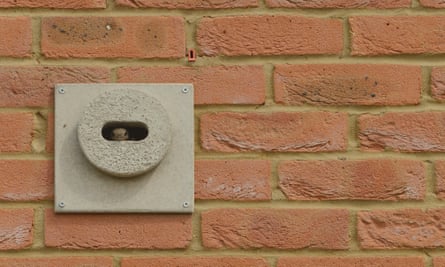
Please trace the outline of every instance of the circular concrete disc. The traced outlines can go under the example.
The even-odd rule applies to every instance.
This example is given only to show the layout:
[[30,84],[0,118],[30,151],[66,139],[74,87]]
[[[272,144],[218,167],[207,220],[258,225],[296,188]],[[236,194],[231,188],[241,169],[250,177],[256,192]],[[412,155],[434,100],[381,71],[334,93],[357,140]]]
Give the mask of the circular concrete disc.
[[[98,97],[94,99],[85,111],[78,125],[78,138],[82,151],[89,161],[99,169],[113,176],[122,177],[130,177],[139,175],[148,171],[157,166],[167,153],[171,139],[171,125],[166,111],[158,100],[140,91],[126,89],[106,91]],[[102,129],[104,125],[111,122],[136,122],[145,124],[148,129],[148,135],[145,139],[137,141],[128,140],[122,141],[116,141],[106,140],[102,135]]]

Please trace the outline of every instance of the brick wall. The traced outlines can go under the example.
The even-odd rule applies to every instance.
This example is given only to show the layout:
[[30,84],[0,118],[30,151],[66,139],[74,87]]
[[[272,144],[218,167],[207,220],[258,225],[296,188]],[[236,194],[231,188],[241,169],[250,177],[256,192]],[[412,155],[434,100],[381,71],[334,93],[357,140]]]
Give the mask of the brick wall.
[[[120,0],[0,0],[0,157],[0,266],[51,267],[55,266],[136,267],[236,267],[445,267],[445,3],[439,0]],[[55,215],[53,209],[53,86],[63,82],[191,82],[195,85],[196,157],[196,212],[192,215],[120,214],[85,214]],[[198,53],[197,62],[186,61],[186,51],[193,48]]]

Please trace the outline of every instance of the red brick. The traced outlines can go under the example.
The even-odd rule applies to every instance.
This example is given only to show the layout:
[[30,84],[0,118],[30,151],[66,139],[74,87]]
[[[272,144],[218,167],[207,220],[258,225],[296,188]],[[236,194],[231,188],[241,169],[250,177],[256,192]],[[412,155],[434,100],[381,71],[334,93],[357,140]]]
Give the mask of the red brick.
[[223,112],[219,113],[211,113],[203,114],[200,119],[201,141],[202,147],[207,150],[226,152],[253,151],[298,152],[341,151],[346,150],[347,144],[347,114],[341,113],[317,112],[295,113],[236,113]]
[[376,160],[359,160],[343,161],[339,160],[317,161],[289,161],[281,163],[278,168],[279,182],[280,187],[288,198],[292,200],[333,200],[346,199],[369,200],[422,200],[425,196],[425,166],[421,161],[409,160],[396,160],[378,159]]
[[214,210],[206,211],[202,213],[202,233],[203,245],[208,248],[241,248],[245,249],[252,248],[300,249],[302,248],[325,249],[330,249],[339,250],[348,248],[349,235],[348,223],[349,225],[349,215],[347,210],[337,209],[333,210],[317,209],[216,209]]
[[445,67],[435,67],[432,69],[431,78],[431,91],[432,97],[439,101],[445,101]]
[[31,209],[0,209],[0,250],[16,250],[26,248],[32,245],[33,239],[33,225],[34,211]]
[[258,258],[232,257],[174,257],[166,258],[168,257],[138,258],[123,258],[121,262],[121,267],[157,267],[161,266],[188,267],[232,267],[236,266],[251,267],[267,267],[268,265],[264,259]]
[[0,2],[0,7],[5,8],[13,8],[17,7],[30,8],[49,8],[72,9],[77,9],[98,8],[106,8],[106,0],[75,0],[77,1],[69,0],[41,0],[37,1],[33,0],[8,0]]
[[148,17],[48,17],[42,19],[42,40],[41,44],[43,54],[49,58],[82,58],[180,58],[185,56],[185,41],[184,22],[182,18],[178,17],[156,17],[150,16]]
[[31,19],[28,17],[0,17],[0,34],[1,38],[0,47],[0,56],[17,57],[31,57],[32,47],[32,34]]
[[136,8],[156,8],[179,9],[222,9],[235,8],[258,7],[258,0],[237,0],[233,1],[209,0],[168,0],[170,1],[162,0],[140,0],[136,1],[132,0],[117,0],[116,3],[120,6],[126,6]]
[[419,104],[421,96],[421,71],[420,67],[391,65],[362,65],[357,64],[353,65],[279,65],[275,67],[274,79],[275,97],[275,101],[279,103],[293,105],[301,105],[305,104],[316,105],[400,105]]
[[439,199],[445,200],[445,160],[438,160],[440,161],[436,161],[434,165],[435,169],[436,185],[436,191],[435,189],[436,194]]
[[403,16],[395,17],[369,16],[367,17],[354,17],[349,19],[351,27],[352,39],[352,55],[384,55],[407,54],[437,54],[445,52],[445,43],[442,36],[445,35],[445,17],[435,16]]
[[54,113],[52,112],[51,111],[48,115],[47,119],[47,123],[46,142],[46,151],[50,153],[53,153],[54,151],[54,128]]
[[433,260],[433,267],[445,267],[445,257],[441,256],[442,257],[434,257]]
[[0,152],[31,152],[31,147],[33,131],[33,114],[29,113],[0,113],[0,125],[4,125],[3,129],[0,133]]
[[434,8],[445,8],[445,2],[444,2],[441,0],[419,0],[421,5],[425,7]]
[[313,1],[301,0],[266,0],[266,4],[270,7],[298,8],[376,8],[380,9],[397,8],[410,7],[411,3],[411,0],[374,0],[370,1],[356,0],[317,0]]
[[293,16],[245,16],[205,18],[200,21],[197,31],[197,41],[200,47],[200,53],[207,56],[228,55],[226,56],[257,55],[296,55],[319,54],[341,54],[343,47],[343,30],[342,21],[338,19],[309,18]]
[[359,137],[362,151],[379,151],[390,150],[400,152],[441,152],[445,151],[445,135],[442,134],[445,132],[445,113],[435,112],[425,112],[421,113],[388,113],[380,115],[363,115],[358,118],[359,128]]
[[126,67],[118,69],[118,82],[125,82],[150,83],[193,83],[195,91],[195,104],[263,104],[265,101],[266,84],[264,72],[262,66],[212,66],[208,67]]
[[424,259],[421,257],[403,256],[405,257],[304,257],[296,258],[298,257],[280,258],[278,261],[277,267],[296,267],[294,266],[303,267],[371,267],[425,267]]
[[0,200],[11,201],[30,201],[52,199],[53,195],[53,175],[53,164],[51,160],[0,160]]
[[386,249],[409,248],[440,248],[445,246],[445,230],[442,223],[445,219],[445,209],[432,209],[424,211],[420,209],[405,209],[403,210],[388,210],[364,211],[358,213],[358,237],[361,247],[367,249]]
[[114,266],[112,257],[63,257],[41,258],[34,257],[32,258],[0,258],[0,267],[61,267],[59,266],[68,267],[82,267],[86,266],[91,267],[110,267]]
[[0,84],[0,106],[7,107],[44,107],[53,105],[54,86],[58,83],[83,83],[106,82],[110,82],[110,72],[108,69],[99,67],[18,67],[2,66],[0,69],[0,79],[3,81]]
[[243,201],[250,200],[270,200],[272,192],[270,183],[271,171],[271,165],[270,161],[264,160],[197,160],[195,163],[195,199],[202,199],[225,200],[239,200]]
[[47,210],[45,217],[45,243],[47,247],[53,247],[69,249],[115,249],[119,248],[148,249],[167,249],[184,248],[188,246],[192,237],[191,215],[186,215],[138,214],[54,214],[52,210]]

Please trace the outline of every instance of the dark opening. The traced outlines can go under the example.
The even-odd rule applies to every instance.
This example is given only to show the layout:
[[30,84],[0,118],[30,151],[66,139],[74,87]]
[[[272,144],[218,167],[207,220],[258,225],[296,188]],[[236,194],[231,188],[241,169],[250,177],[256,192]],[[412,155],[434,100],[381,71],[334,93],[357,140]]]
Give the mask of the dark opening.
[[145,139],[148,135],[148,127],[144,123],[140,122],[108,122],[103,126],[102,131],[102,135],[106,140],[113,141],[137,141]]

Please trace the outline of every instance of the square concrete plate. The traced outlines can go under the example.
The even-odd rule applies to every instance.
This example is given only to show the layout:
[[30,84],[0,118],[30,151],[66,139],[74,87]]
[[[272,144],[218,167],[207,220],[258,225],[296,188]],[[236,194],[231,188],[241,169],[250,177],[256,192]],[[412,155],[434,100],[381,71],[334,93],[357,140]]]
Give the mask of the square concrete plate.
[[[128,213],[133,212],[142,213],[146,212],[161,213],[188,213],[193,212],[194,204],[194,133],[193,86],[189,84],[57,84],[55,90],[55,211],[59,212]],[[155,169],[136,177],[124,178],[114,177],[99,170],[86,158],[79,144],[77,133],[77,127],[84,112],[92,101],[107,90],[120,90],[127,89],[140,91],[160,101],[167,112],[170,119],[172,131],[171,143],[167,153],[164,158]]]

